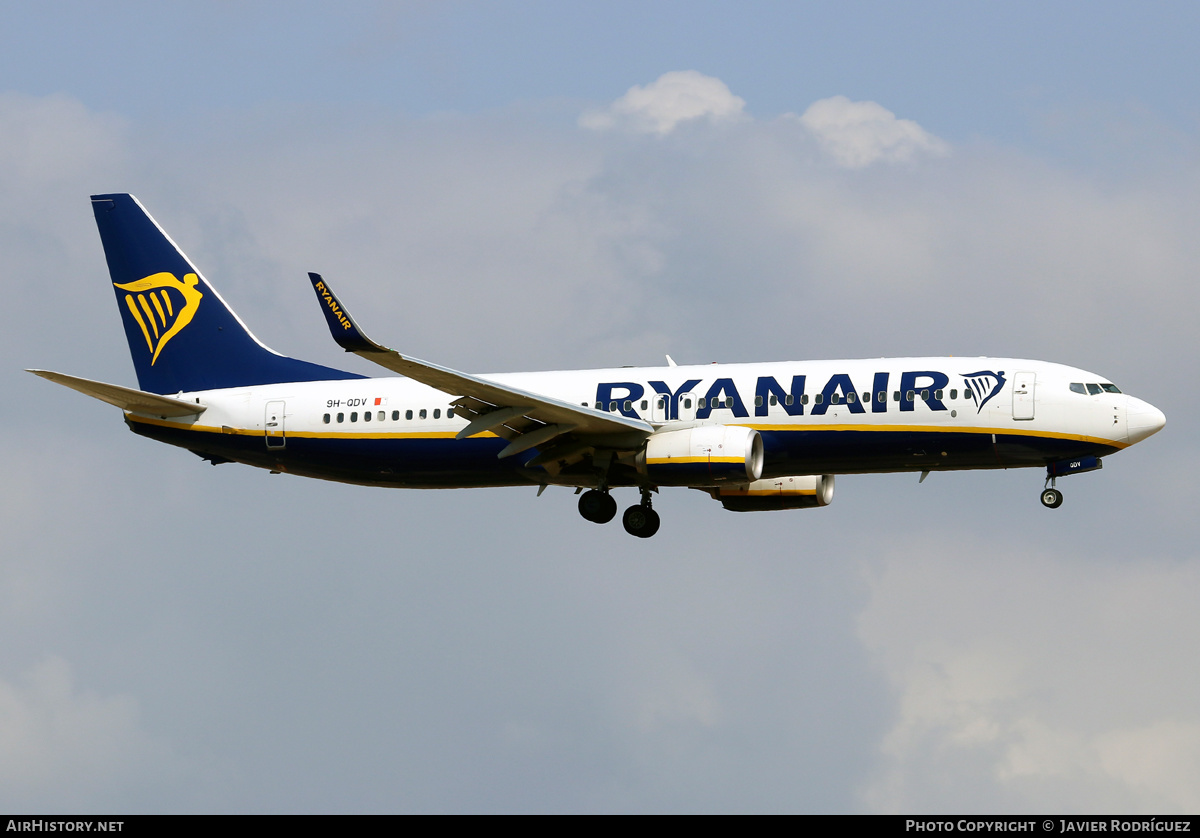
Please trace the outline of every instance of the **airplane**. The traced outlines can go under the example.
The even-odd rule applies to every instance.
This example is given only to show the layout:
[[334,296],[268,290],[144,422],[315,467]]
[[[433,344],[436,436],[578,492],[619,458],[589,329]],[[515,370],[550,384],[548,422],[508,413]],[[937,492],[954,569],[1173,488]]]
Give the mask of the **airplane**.
[[602,525],[618,512],[612,489],[635,488],[641,500],[623,512],[624,529],[646,539],[660,529],[651,496],[668,485],[700,489],[731,511],[765,511],[823,507],[833,500],[835,474],[919,472],[921,482],[933,471],[1038,467],[1047,469],[1040,502],[1055,509],[1064,501],[1056,478],[1101,469],[1103,459],[1160,431],[1166,416],[1151,404],[1123,393],[1105,377],[1065,365],[1021,359],[941,357],[722,364],[643,367],[472,375],[414,358],[368,339],[326,281],[315,272],[308,277],[336,343],[398,375],[369,377],[284,356],[262,344],[133,195],[104,193],[90,198],[140,387],[130,388],[44,370],[28,371],[120,408],[132,432],[191,451],[214,465],[233,461],[282,473],[364,485],[418,488],[517,486],[574,488],[582,518]]

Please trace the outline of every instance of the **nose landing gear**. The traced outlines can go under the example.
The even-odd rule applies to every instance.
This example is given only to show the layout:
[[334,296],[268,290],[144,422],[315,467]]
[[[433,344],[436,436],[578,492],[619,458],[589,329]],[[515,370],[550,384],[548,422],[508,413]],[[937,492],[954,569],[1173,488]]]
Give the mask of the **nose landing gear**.
[[1048,508],[1054,509],[1060,507],[1063,501],[1063,494],[1058,490],[1054,488],[1048,488],[1043,491],[1041,497],[1042,504]]
[[1063,493],[1055,488],[1055,477],[1051,475],[1047,477],[1046,484],[1041,494],[1041,501],[1044,506],[1051,509],[1055,509],[1061,506],[1063,502]]
[[1047,464],[1046,480],[1041,496],[1041,501],[1044,506],[1054,509],[1060,507],[1063,501],[1063,494],[1055,488],[1056,477],[1099,470],[1103,467],[1102,459],[1095,455],[1086,455]]

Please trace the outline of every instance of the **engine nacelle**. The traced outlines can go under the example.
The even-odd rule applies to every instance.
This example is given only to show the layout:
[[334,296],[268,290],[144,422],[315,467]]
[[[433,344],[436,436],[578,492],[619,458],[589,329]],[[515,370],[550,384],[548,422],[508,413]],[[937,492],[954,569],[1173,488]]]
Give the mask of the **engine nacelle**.
[[751,483],[761,476],[764,456],[762,438],[756,430],[740,426],[704,425],[680,430],[660,432],[649,437],[637,458],[637,470],[658,484],[702,487],[731,483]]
[[711,492],[713,498],[721,501],[725,509],[732,511],[772,511],[826,506],[832,501],[834,493],[834,475],[809,475],[757,480],[745,485],[716,487]]

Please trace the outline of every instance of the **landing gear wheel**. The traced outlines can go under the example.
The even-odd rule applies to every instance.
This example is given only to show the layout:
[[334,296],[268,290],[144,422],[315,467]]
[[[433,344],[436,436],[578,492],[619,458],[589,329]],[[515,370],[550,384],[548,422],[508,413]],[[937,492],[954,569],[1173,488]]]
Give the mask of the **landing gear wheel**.
[[590,521],[600,524],[608,523],[614,518],[617,510],[617,504],[610,494],[596,490],[589,490],[580,496],[578,507],[581,516]]
[[624,513],[622,522],[625,529],[629,534],[642,538],[648,538],[654,535],[660,528],[660,516],[649,506],[639,504],[628,508]]
[[1054,488],[1044,489],[1041,495],[1041,503],[1048,508],[1055,509],[1061,506],[1063,499],[1063,494],[1058,490]]

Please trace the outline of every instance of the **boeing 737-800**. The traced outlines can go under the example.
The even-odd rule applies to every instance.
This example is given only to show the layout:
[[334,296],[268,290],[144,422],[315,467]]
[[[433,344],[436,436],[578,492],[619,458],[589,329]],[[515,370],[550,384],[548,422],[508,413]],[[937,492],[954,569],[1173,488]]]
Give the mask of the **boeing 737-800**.
[[679,366],[471,375],[410,357],[370,341],[320,275],[309,277],[334,338],[342,347],[399,375],[371,378],[282,356],[260,342],[133,196],[111,193],[91,198],[140,390],[39,370],[36,374],[121,408],[133,432],[190,450],[211,463],[238,462],[279,472],[358,484],[416,488],[508,486],[574,486],[583,518],[605,524],[617,514],[613,488],[637,488],[641,500],[624,511],[623,527],[634,536],[651,537],[660,527],[651,496],[663,485],[701,489],[731,511],[763,511],[825,506],[833,499],[834,474],[946,470],[1036,467],[1047,469],[1041,500],[1050,509],[1062,504],[1057,477],[1101,468],[1101,458],[1142,440],[1164,427],[1165,415],[1147,402],[1124,394],[1103,376],[1059,364],[1015,359],[938,357]]

